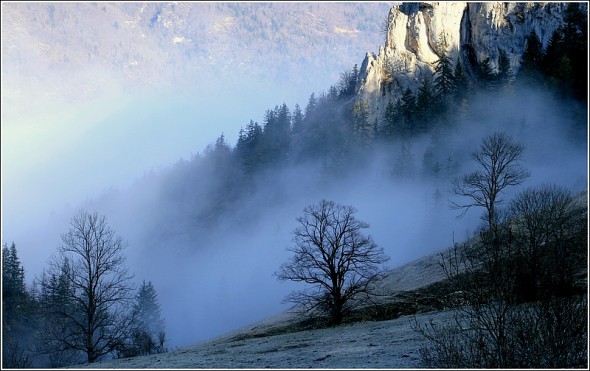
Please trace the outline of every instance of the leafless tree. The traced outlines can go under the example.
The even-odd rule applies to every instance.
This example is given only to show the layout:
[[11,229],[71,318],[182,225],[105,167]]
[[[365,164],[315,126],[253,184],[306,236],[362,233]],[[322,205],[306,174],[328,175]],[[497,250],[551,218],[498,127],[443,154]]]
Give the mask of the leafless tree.
[[62,242],[50,264],[54,276],[59,278],[59,286],[54,288],[53,292],[59,292],[59,296],[48,314],[49,324],[42,335],[47,344],[51,345],[53,352],[79,352],[86,355],[87,362],[91,363],[112,352],[118,346],[129,330],[130,318],[126,313],[128,304],[131,299],[131,276],[126,269],[124,251],[126,244],[120,236],[115,235],[115,231],[109,227],[105,216],[81,211],[72,219],[69,231],[61,236]]
[[543,296],[558,294],[564,296],[573,294],[577,276],[586,275],[587,249],[587,205],[581,200],[573,196],[565,187],[546,184],[541,186],[528,188],[517,194],[509,208],[510,226],[519,264],[517,272],[520,292],[533,301]]
[[495,237],[483,229],[478,235],[462,246],[457,245],[441,256],[441,266],[449,283],[455,291],[453,297],[457,299],[454,320],[444,325],[433,323],[419,324],[415,320],[412,325],[426,340],[421,349],[421,356],[426,366],[446,368],[558,368],[587,367],[587,207],[581,197],[574,197],[563,187],[544,185],[519,192],[498,224]]
[[465,203],[451,202],[451,206],[457,209],[464,209],[462,216],[473,206],[484,207],[487,212],[487,220],[490,231],[495,234],[497,224],[496,205],[502,201],[498,196],[505,188],[521,184],[530,175],[529,171],[519,165],[519,161],[524,150],[523,146],[513,142],[511,137],[505,133],[500,132],[484,138],[478,151],[473,153],[472,157],[482,168],[452,181],[454,194],[470,199]]
[[288,280],[310,284],[310,289],[295,292],[287,297],[287,301],[300,305],[308,311],[320,310],[328,313],[332,324],[340,324],[346,314],[363,303],[372,296],[371,284],[381,277],[381,271],[379,265],[388,260],[382,248],[378,248],[370,236],[363,235],[362,230],[368,228],[368,224],[355,219],[356,209],[350,206],[339,205],[332,201],[323,200],[304,209],[304,216],[297,218],[300,226],[294,230],[294,247],[288,249],[293,255],[288,262],[284,263],[276,275],[281,280]]

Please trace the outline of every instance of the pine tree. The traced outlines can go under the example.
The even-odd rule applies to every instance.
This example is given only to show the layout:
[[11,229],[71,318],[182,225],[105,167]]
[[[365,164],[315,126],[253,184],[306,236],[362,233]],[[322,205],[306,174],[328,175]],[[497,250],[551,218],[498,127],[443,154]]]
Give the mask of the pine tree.
[[83,354],[79,351],[65,347],[60,339],[60,334],[75,333],[75,326],[71,323],[78,323],[83,320],[82,313],[78,303],[70,297],[70,292],[75,290],[68,278],[71,274],[71,267],[69,259],[65,258],[62,262],[59,271],[55,271],[49,274],[44,271],[40,279],[41,290],[40,297],[41,330],[39,337],[40,348],[43,353],[48,355],[49,359],[49,365],[52,367],[61,367],[83,362]]
[[31,353],[33,334],[35,330],[35,302],[26,289],[24,268],[21,264],[14,241],[9,248],[5,243],[2,248],[2,366],[10,368],[22,368],[31,366]]
[[290,148],[291,119],[291,115],[287,106],[284,102],[281,106],[277,106],[272,110],[267,110],[265,116],[263,127],[263,139],[265,155],[265,158],[274,163],[279,162],[287,157]]
[[131,325],[130,330],[125,341],[120,343],[117,348],[117,357],[122,358],[166,352],[164,345],[166,338],[164,321],[161,316],[161,310],[156,291],[151,282],[144,280],[133,300],[130,317],[131,319]]
[[383,124],[380,131],[380,135],[387,140],[393,139],[396,133],[396,118],[395,105],[389,100],[384,113],[383,120]]
[[238,141],[236,147],[236,152],[243,170],[247,174],[253,173],[264,160],[264,155],[261,148],[262,138],[262,127],[257,123],[252,120],[251,119],[245,130],[241,129]]
[[544,74],[547,78],[548,83],[562,94],[568,96],[572,96],[585,102],[587,95],[588,52],[587,31],[587,12],[580,11],[579,4],[569,3],[566,9],[565,20],[564,26],[555,30],[550,39],[543,59],[542,68]]
[[437,113],[439,107],[434,91],[431,77],[426,76],[421,81],[416,100],[416,124],[414,130],[416,132],[422,132],[426,131],[430,128],[433,115]]
[[436,63],[434,74],[434,94],[437,100],[440,104],[447,105],[456,89],[455,78],[454,78],[452,62],[447,52],[446,40],[443,37],[443,41],[439,47],[440,58]]
[[318,103],[314,93],[312,93],[309,98],[308,103],[305,109],[305,120],[310,120],[317,109],[317,107]]
[[416,98],[411,90],[412,89],[407,88],[404,92],[401,97],[395,105],[395,115],[398,119],[398,128],[397,130],[402,137],[406,137],[412,134],[414,130],[414,126],[416,113]]
[[361,100],[355,102],[352,113],[353,117],[353,126],[355,135],[357,139],[361,145],[365,145],[370,142],[373,136],[373,126],[369,122],[368,118],[369,114],[367,104],[363,101],[359,101]]
[[521,64],[518,77],[526,79],[535,80],[542,78],[542,65],[544,57],[543,47],[535,31],[533,30],[526,40],[525,45],[525,50],[521,59]]
[[455,103],[459,103],[463,101],[467,97],[469,93],[469,82],[464,72],[462,64],[459,57],[457,57],[453,74],[453,78],[455,87],[455,91],[454,95]]
[[301,109],[299,105],[300,104],[296,104],[294,109],[293,111],[291,128],[292,126],[292,132],[295,134],[301,133],[303,130],[303,125],[304,117]]
[[[144,280],[135,298],[132,311],[135,322],[134,331],[137,333],[142,333],[149,336],[152,341],[153,346],[149,347],[144,347],[143,352],[147,354],[155,353],[164,351],[165,331],[165,323],[161,316],[161,310],[156,291],[150,280],[146,283]],[[143,345],[150,343],[151,342],[147,342]]]
[[484,89],[494,89],[497,85],[496,75],[493,70],[490,59],[488,56],[483,61],[478,64],[477,71],[477,77],[480,84]]
[[3,309],[11,312],[24,304],[27,296],[25,281],[24,269],[21,264],[18,256],[16,247],[14,241],[10,247],[4,245],[2,249],[2,289]]
[[512,67],[511,69],[510,61],[507,54],[504,50],[500,50],[498,60],[498,72],[496,76],[496,80],[498,84],[503,85],[509,84],[513,78]]
[[393,173],[396,178],[411,178],[415,170],[414,158],[412,153],[411,142],[403,140],[394,162]]
[[582,101],[587,101],[588,85],[588,11],[581,8],[581,4],[572,2],[567,4],[564,29],[564,40],[567,46],[567,55],[571,65],[571,75],[568,77],[571,82],[571,96]]

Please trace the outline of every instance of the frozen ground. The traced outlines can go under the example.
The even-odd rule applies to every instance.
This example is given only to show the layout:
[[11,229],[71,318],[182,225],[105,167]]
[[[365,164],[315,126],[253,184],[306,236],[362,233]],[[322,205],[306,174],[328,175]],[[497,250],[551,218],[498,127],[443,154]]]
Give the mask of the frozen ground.
[[[273,330],[291,324],[296,317],[291,313],[284,313],[214,339],[185,348],[162,354],[107,361],[81,366],[86,368],[286,368],[421,368],[419,353],[421,338],[409,325],[414,318],[422,323],[431,319],[437,322],[445,322],[452,317],[452,311],[440,311],[421,314],[416,316],[403,316],[393,320],[347,324],[332,328],[309,330],[270,336],[262,336]],[[438,264],[439,258],[438,252],[391,270],[383,284],[383,288],[389,293],[415,289],[439,281],[444,276]]]
[[84,367],[101,368],[264,368],[417,368],[421,367],[419,354],[420,336],[412,330],[410,323],[415,318],[422,323],[431,319],[438,323],[451,319],[452,311],[424,313],[417,316],[404,316],[394,320],[385,321],[356,323],[332,328],[312,330],[279,335],[238,340],[234,337],[224,337],[168,353],[97,363]]

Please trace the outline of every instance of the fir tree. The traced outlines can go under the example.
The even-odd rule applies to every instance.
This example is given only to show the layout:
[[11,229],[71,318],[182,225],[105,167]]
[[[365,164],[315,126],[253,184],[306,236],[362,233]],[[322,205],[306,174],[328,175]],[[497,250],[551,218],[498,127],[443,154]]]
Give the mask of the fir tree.
[[383,119],[383,124],[380,131],[380,135],[387,140],[393,139],[395,135],[396,125],[396,115],[395,106],[392,101],[388,101],[384,114]]
[[535,31],[533,30],[526,40],[525,45],[525,49],[521,59],[521,64],[519,72],[519,77],[527,79],[536,80],[542,77],[542,65],[544,57],[543,47]]
[[477,69],[477,77],[480,84],[484,89],[493,89],[497,86],[497,82],[496,75],[493,70],[490,59],[488,56],[483,61],[478,64]]
[[10,247],[4,245],[2,249],[2,288],[3,310],[10,311],[13,315],[12,311],[23,305],[27,295],[25,283],[25,278],[24,269],[21,264],[17,252],[15,243],[13,242]]
[[309,99],[305,109],[305,120],[310,120],[312,117],[317,108],[318,103],[314,93],[312,93]]
[[462,64],[459,57],[457,57],[453,74],[453,78],[455,87],[455,91],[454,95],[455,103],[458,103],[462,101],[468,96],[469,90],[469,82],[464,72]]
[[236,152],[243,170],[247,174],[254,172],[257,167],[264,162],[264,155],[262,146],[262,127],[257,123],[252,120],[251,119],[245,130],[241,129],[236,148]]
[[416,132],[424,132],[430,128],[433,114],[434,116],[437,112],[439,107],[434,91],[434,89],[431,78],[427,76],[422,79],[416,100],[416,124],[414,130]]
[[2,366],[10,368],[22,368],[31,366],[31,352],[33,336],[35,329],[35,302],[26,289],[24,268],[21,264],[14,241],[10,247],[3,245],[2,250]]
[[416,112],[416,98],[411,90],[408,87],[404,92],[402,96],[395,105],[395,114],[398,119],[398,128],[397,130],[403,138],[404,137],[411,135],[414,129],[415,118]]
[[367,104],[363,101],[359,101],[361,100],[355,102],[352,113],[353,117],[353,126],[355,135],[358,141],[362,144],[366,144],[372,139],[373,135],[373,128],[371,124],[368,119],[369,113]]
[[292,132],[295,134],[301,133],[303,129],[303,125],[304,117],[301,109],[299,105],[300,104],[295,104],[295,107],[293,111],[291,128],[292,126]]
[[150,280],[146,283],[144,279],[135,298],[133,306],[133,317],[135,321],[135,330],[142,330],[146,332],[154,342],[154,349],[144,349],[150,353],[164,351],[165,329],[164,321],[161,315],[161,310],[156,291]]
[[455,78],[453,72],[452,62],[447,52],[446,40],[443,37],[443,41],[439,48],[440,57],[436,64],[434,72],[434,94],[436,97],[437,101],[444,105],[448,104],[449,100],[452,96],[456,89]]
[[504,50],[500,50],[498,60],[498,72],[496,76],[496,81],[501,85],[505,85],[511,82],[513,78],[512,67],[511,69],[510,61],[507,54]]

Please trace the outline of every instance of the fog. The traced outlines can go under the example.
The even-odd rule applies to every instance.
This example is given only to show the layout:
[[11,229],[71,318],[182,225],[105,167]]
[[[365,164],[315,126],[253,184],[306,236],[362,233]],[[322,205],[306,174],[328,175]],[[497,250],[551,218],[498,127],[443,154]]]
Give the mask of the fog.
[[[89,205],[106,215],[112,227],[128,241],[128,265],[137,282],[150,279],[157,290],[166,324],[170,348],[181,347],[217,336],[289,309],[281,300],[298,285],[279,281],[272,275],[287,258],[293,230],[305,207],[324,198],[353,206],[358,210],[357,217],[371,226],[367,231],[391,259],[385,268],[395,267],[468,238],[480,222],[481,210],[472,209],[462,218],[448,206],[451,198],[449,179],[429,180],[419,175],[425,147],[432,146],[441,159],[452,155],[459,165],[458,174],[473,170],[475,165],[469,157],[485,135],[504,129],[526,147],[522,163],[531,170],[531,179],[505,195],[506,200],[520,188],[548,182],[565,186],[575,193],[587,188],[587,138],[585,117],[576,117],[567,105],[536,89],[528,89],[524,95],[485,95],[475,99],[469,112],[450,130],[436,136],[426,135],[411,141],[415,175],[402,179],[391,178],[391,170],[398,147],[373,147],[369,162],[362,169],[353,169],[345,176],[332,178],[322,175],[320,163],[305,163],[283,168],[258,178],[253,192],[232,206],[232,212],[227,215],[198,242],[146,241],[146,229],[154,216],[166,209],[157,184],[151,188],[134,185],[134,181],[150,169],[161,175],[179,158],[189,159],[223,132],[230,144],[234,145],[240,128],[252,118],[261,122],[264,111],[284,101],[274,91],[268,94],[210,95],[205,96],[196,94],[168,95],[147,94],[141,97],[113,97],[112,109],[104,105],[78,110],[57,132],[29,142],[27,133],[3,127],[3,201],[3,243],[15,241],[29,280],[39,274],[59,243],[59,235],[67,231],[69,220],[79,208]],[[101,193],[110,187],[120,189],[118,198],[108,195],[101,204]],[[303,106],[308,93],[299,93],[299,101],[287,102],[291,108],[296,102]],[[80,132],[66,133],[72,127]],[[442,197],[433,197],[438,189]]]
[[[526,187],[547,183],[563,185],[575,193],[587,189],[587,138],[585,122],[567,112],[567,106],[536,89],[530,89],[520,96],[487,95],[475,100],[472,111],[459,121],[454,128],[435,137],[428,135],[413,140],[411,145],[415,170],[412,176],[401,179],[391,177],[391,166],[398,151],[396,146],[374,147],[366,165],[340,177],[330,177],[323,174],[319,163],[305,163],[279,169],[258,178],[252,192],[240,199],[214,228],[198,232],[206,235],[194,242],[145,241],[141,226],[151,213],[164,212],[165,204],[149,202],[134,210],[134,220],[118,215],[121,209],[105,205],[103,210],[121,233],[130,240],[129,263],[137,277],[151,280],[158,289],[171,346],[183,346],[211,338],[282,312],[290,307],[281,302],[287,294],[297,288],[297,284],[279,281],[272,275],[289,256],[285,249],[291,244],[292,232],[305,207],[324,198],[356,207],[358,218],[371,226],[366,231],[391,259],[384,268],[393,268],[432,252],[444,249],[471,236],[481,222],[482,210],[472,209],[462,218],[458,218],[460,211],[449,209],[449,201],[454,197],[450,190],[450,179],[428,180],[420,175],[421,160],[425,147],[432,146],[442,159],[451,154],[458,163],[457,173],[462,174],[476,168],[469,155],[477,149],[483,137],[499,130],[507,131],[515,141],[525,145],[523,164],[531,170],[531,177],[523,184],[505,192],[502,205],[506,204],[512,195]],[[433,197],[438,190],[440,197]]]
[[48,259],[60,243],[60,235],[68,230],[69,219],[81,208],[90,206],[106,215],[110,224],[128,243],[128,266],[136,281],[151,280],[159,295],[170,347],[181,347],[217,336],[289,309],[281,300],[299,285],[279,281],[272,275],[288,257],[286,249],[291,243],[292,232],[305,207],[324,198],[356,207],[357,217],[371,226],[366,231],[391,259],[386,268],[395,267],[468,238],[480,223],[481,210],[474,209],[458,220],[458,211],[449,209],[450,179],[426,179],[420,173],[423,152],[430,145],[442,162],[451,155],[458,165],[458,175],[475,169],[470,156],[484,136],[503,129],[525,146],[523,163],[531,172],[531,178],[505,195],[506,200],[521,188],[548,182],[564,186],[576,193],[587,188],[587,116],[576,115],[569,102],[561,102],[533,87],[516,94],[482,95],[473,99],[470,110],[448,131],[412,140],[414,175],[398,180],[390,175],[398,150],[397,145],[372,148],[366,165],[337,178],[322,174],[322,164],[305,162],[258,177],[252,192],[234,204],[213,229],[196,231],[203,236],[196,241],[150,241],[148,237],[155,216],[169,210],[157,181],[145,187],[135,181],[151,171],[165,177],[169,168],[180,159],[190,160],[223,133],[228,143],[235,146],[239,130],[252,119],[261,123],[265,111],[284,102],[292,109],[297,102],[303,109],[310,94],[324,90],[336,82],[328,75],[324,81],[314,80],[301,87],[273,81],[227,81],[180,91],[151,89],[132,93],[116,86],[102,99],[82,102],[53,102],[34,112],[14,112],[2,106],[2,243],[15,242],[29,282],[45,268]]
[[[271,81],[257,83],[245,80],[240,83],[234,82],[230,90],[212,86],[204,91],[196,89],[175,90],[167,89],[130,92],[117,85],[111,86],[109,95],[81,102],[47,99],[43,102],[34,101],[30,112],[20,112],[19,108],[3,104],[2,117],[2,243],[15,242],[30,279],[42,269],[46,259],[59,243],[59,236],[67,226],[67,222],[49,236],[31,230],[53,228],[56,218],[64,217],[67,221],[77,207],[87,199],[92,199],[113,188],[126,189],[147,172],[165,168],[181,159],[190,159],[223,133],[230,144],[236,142],[240,128],[253,119],[261,122],[265,110],[278,97],[290,105],[306,100],[311,92],[303,89],[287,91],[281,84],[272,85]],[[224,81],[220,78],[217,83],[223,87]],[[50,222],[52,227],[39,228]]]

